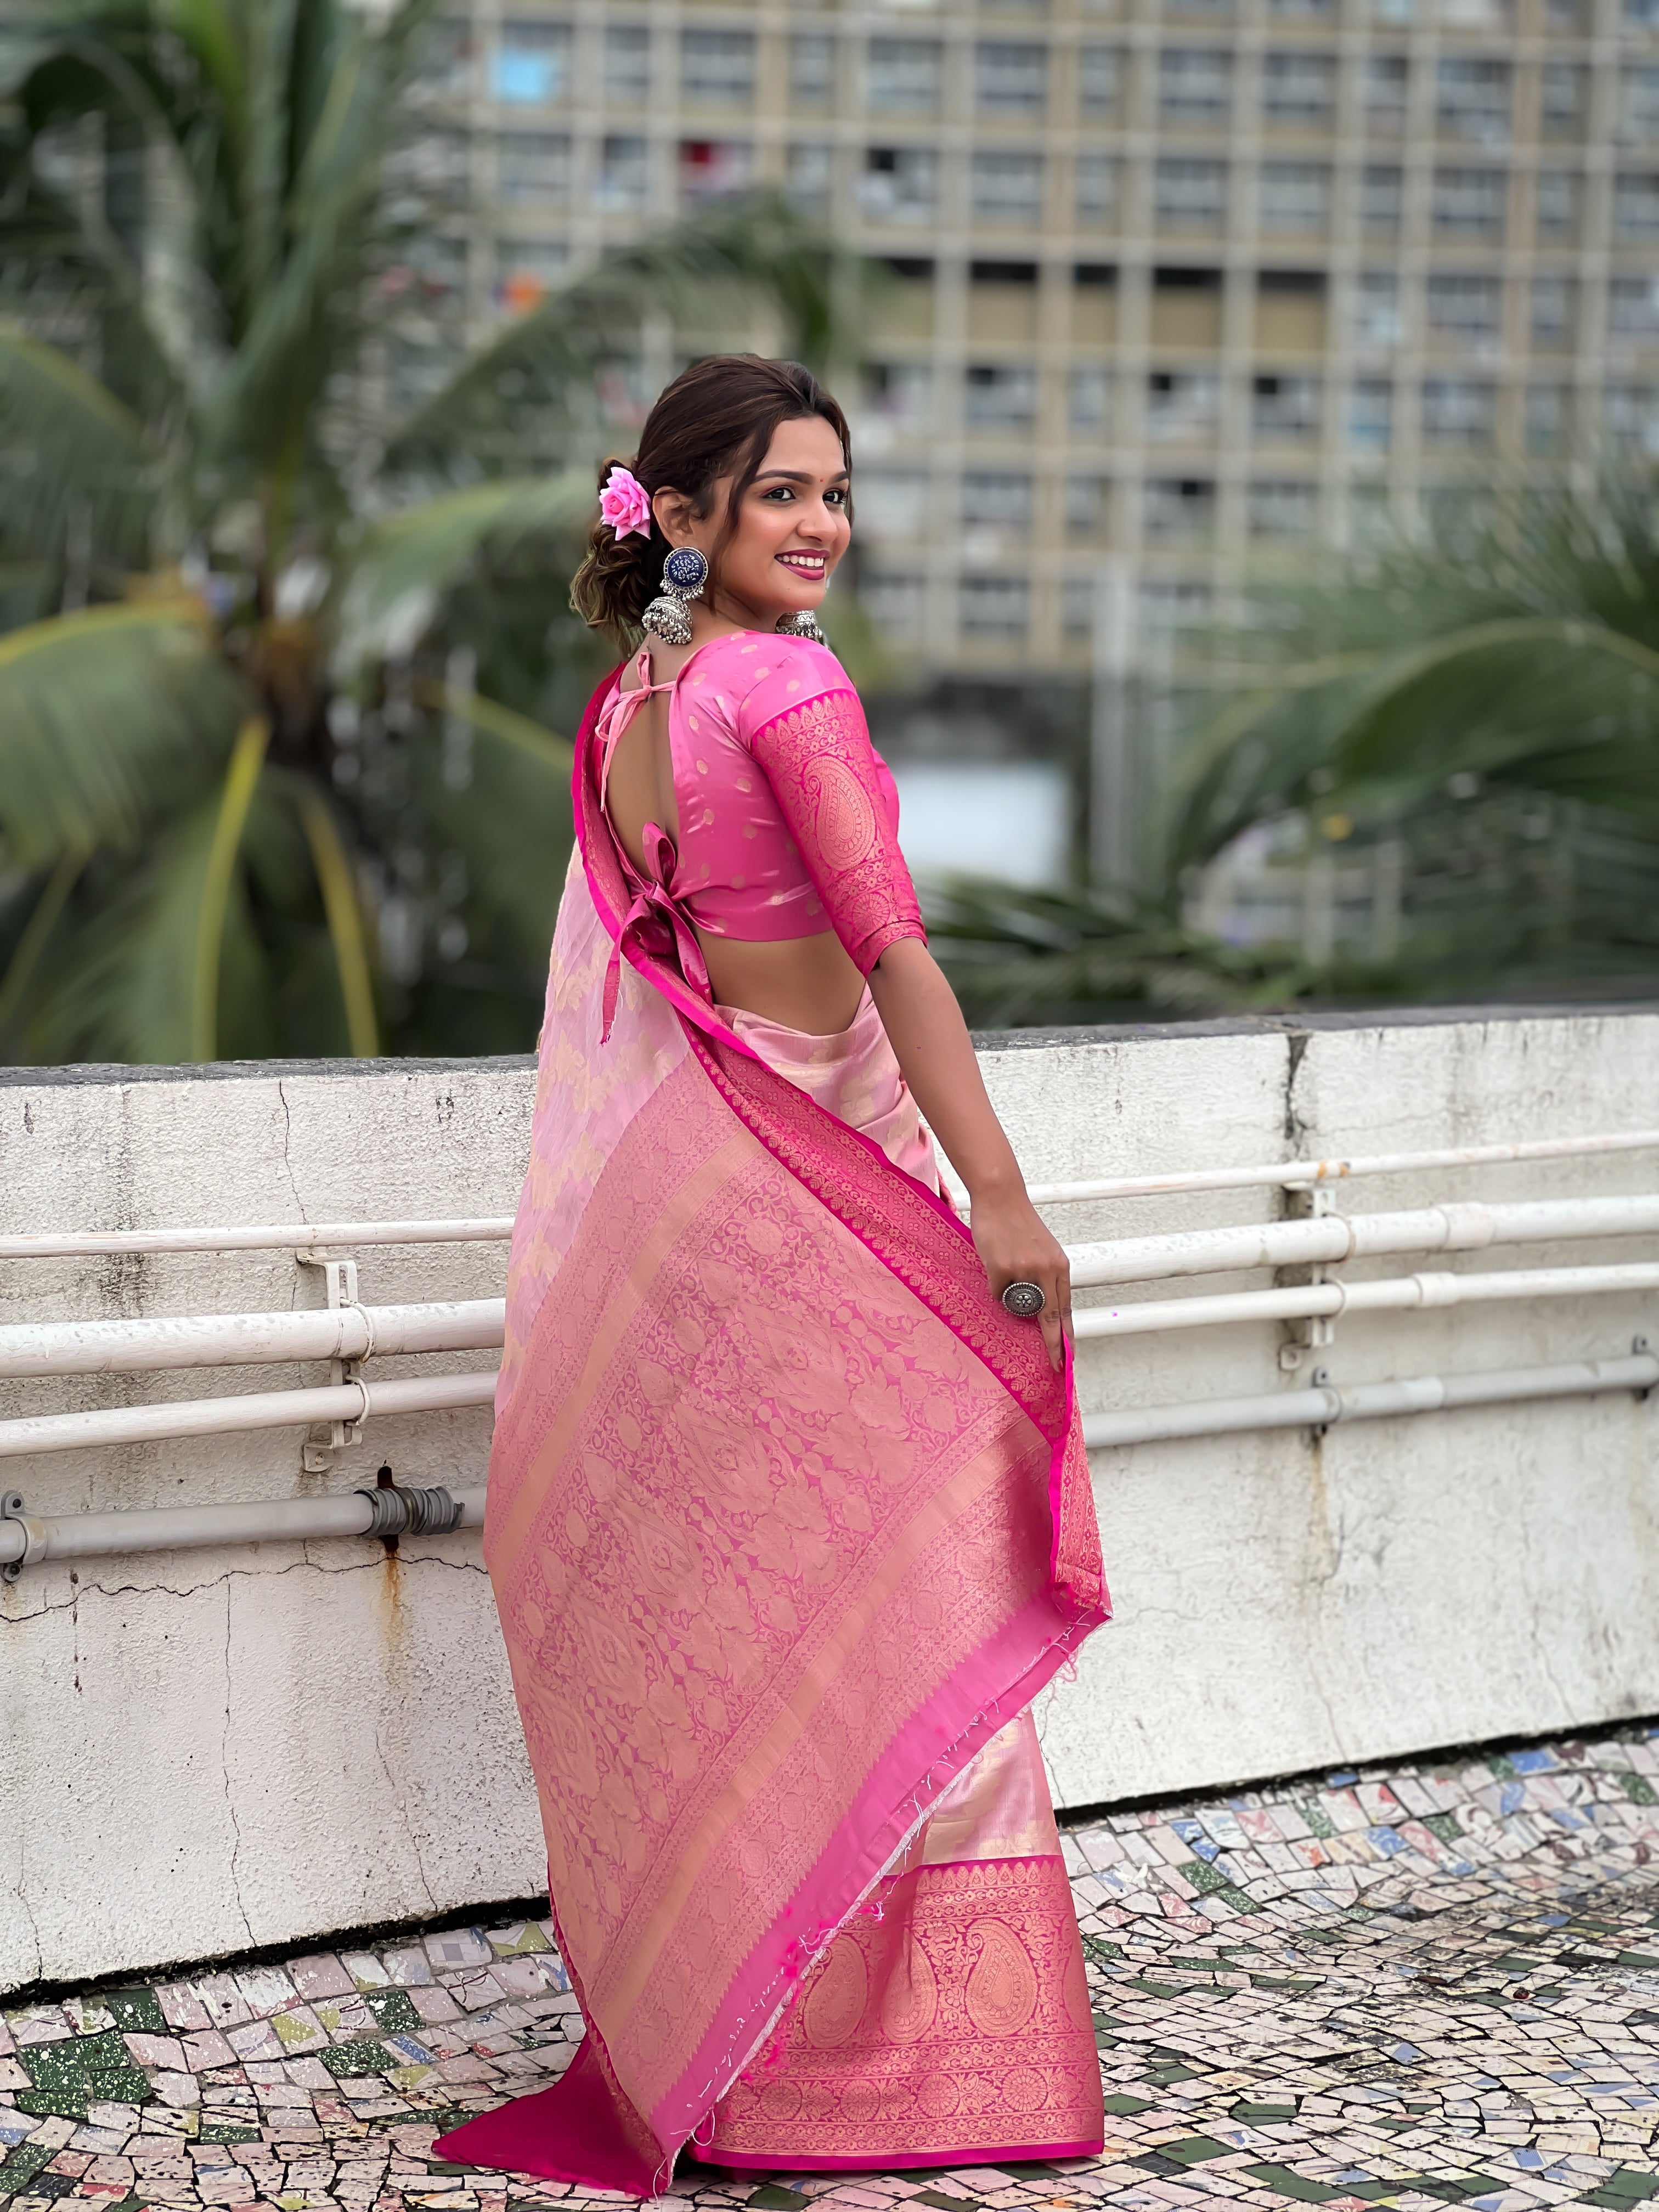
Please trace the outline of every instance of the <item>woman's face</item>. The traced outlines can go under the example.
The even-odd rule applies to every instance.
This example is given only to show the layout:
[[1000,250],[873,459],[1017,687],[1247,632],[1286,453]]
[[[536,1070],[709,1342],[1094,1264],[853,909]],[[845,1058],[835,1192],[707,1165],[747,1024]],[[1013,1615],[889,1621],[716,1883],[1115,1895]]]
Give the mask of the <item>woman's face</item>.
[[850,539],[849,477],[839,440],[830,424],[817,416],[785,421],[775,430],[756,478],[742,495],[733,532],[722,546],[718,544],[729,498],[731,479],[717,483],[707,518],[659,513],[671,542],[696,544],[716,567],[718,581],[709,590],[710,604],[757,628],[770,629],[781,614],[817,608]]

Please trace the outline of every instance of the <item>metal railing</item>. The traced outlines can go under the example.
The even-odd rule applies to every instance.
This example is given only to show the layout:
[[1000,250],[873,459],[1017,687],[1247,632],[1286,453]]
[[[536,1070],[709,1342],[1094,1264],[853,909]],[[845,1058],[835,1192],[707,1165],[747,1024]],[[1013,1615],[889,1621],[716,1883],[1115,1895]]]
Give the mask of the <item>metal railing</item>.
[[[0,1420],[0,1457],[326,1424],[333,1442],[305,1446],[305,1464],[319,1472],[373,1419],[489,1404],[496,1386],[493,1370],[371,1381],[360,1370],[371,1358],[500,1347],[506,1311],[501,1297],[369,1307],[358,1301],[356,1264],[341,1249],[506,1241],[510,1218],[0,1235],[0,1260],[283,1250],[325,1273],[329,1305],[319,1310],[17,1325],[0,1328],[0,1380],[328,1361],[327,1385]],[[1324,1271],[1358,1258],[1659,1233],[1659,1194],[1434,1206],[1350,1215],[1334,1210],[1334,1192],[1358,1178],[1659,1150],[1659,1128],[1602,1135],[1032,1185],[1038,1205],[1275,1188],[1304,1194],[1308,1218],[1095,1241],[1068,1247],[1075,1286],[1088,1289],[1272,1268],[1305,1268],[1314,1279],[1288,1285],[1079,1308],[1075,1326],[1080,1340],[1259,1322],[1306,1323],[1309,1352],[1327,1342],[1335,1317],[1379,1311],[1659,1291],[1659,1261],[1334,1281]],[[382,1492],[40,1518],[27,1513],[21,1492],[0,1494],[0,1573],[44,1559],[470,1526],[482,1517],[483,1492]],[[1332,1425],[1466,1407],[1655,1388],[1659,1362],[1640,1338],[1627,1352],[1603,1359],[1337,1388],[1316,1368],[1310,1386],[1249,1396],[1100,1412],[1085,1419],[1091,1448],[1259,1430]],[[1304,1347],[1281,1346],[1281,1365],[1299,1367]]]

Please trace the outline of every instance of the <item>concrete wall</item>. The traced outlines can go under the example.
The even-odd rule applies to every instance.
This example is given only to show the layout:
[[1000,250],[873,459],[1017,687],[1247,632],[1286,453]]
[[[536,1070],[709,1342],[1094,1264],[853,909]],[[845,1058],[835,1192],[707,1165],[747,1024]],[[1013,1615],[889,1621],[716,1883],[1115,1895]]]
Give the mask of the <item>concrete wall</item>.
[[[538,1824],[475,1534],[405,1543],[396,1563],[361,1541],[46,1565],[0,1592],[0,1987],[111,1973],[535,1893],[542,1879]],[[1659,1408],[1613,1397],[1339,1428],[1097,1452],[1097,1491],[1119,1616],[1042,1705],[1043,1735],[1061,1802],[1076,1805],[1659,1710]],[[1643,1010],[1091,1030],[983,1039],[986,1078],[1033,1179],[1136,1172],[1608,1130],[1659,1123],[1659,1012]],[[12,1072],[0,1076],[0,1230],[511,1212],[527,1135],[532,1075],[525,1062]],[[301,1475],[297,1431],[7,1462],[0,1475],[46,1513],[350,1487],[388,1459],[401,1480],[477,1483],[485,1465],[487,1413],[386,1420],[327,1477]],[[1659,1302],[1651,1294],[1349,1320],[1322,1360],[1338,1382],[1620,1352],[1638,1331],[1659,1336]],[[279,1309],[324,1303],[316,1273],[274,1254],[0,1264],[0,1320]],[[1080,1358],[1085,1406],[1147,1403],[1279,1388],[1277,1329],[1259,1324],[1091,1345]],[[1355,1185],[1350,1206],[1654,1189],[1659,1154]],[[317,1381],[321,1373],[267,1370],[0,1386],[0,1415]],[[414,1248],[362,1255],[365,1301],[488,1294],[500,1285],[501,1248]],[[1068,1238],[1274,1217],[1282,1200],[1267,1191],[1072,1209]],[[1468,1257],[1470,1267],[1542,1261],[1535,1249]],[[1557,1263],[1613,1256],[1607,1245],[1548,1252]]]

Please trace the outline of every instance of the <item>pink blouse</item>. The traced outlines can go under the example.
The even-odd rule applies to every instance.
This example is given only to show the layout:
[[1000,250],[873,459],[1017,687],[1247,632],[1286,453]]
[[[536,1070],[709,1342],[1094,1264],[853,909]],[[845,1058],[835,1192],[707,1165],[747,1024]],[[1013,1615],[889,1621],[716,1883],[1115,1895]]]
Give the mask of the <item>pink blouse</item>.
[[645,877],[617,843],[636,898],[624,930],[653,914],[672,927],[688,979],[706,989],[706,971],[690,927],[744,941],[775,941],[813,936],[831,927],[864,976],[887,946],[902,938],[925,939],[915,892],[897,843],[898,798],[890,773],[872,748],[858,695],[829,649],[799,638],[747,631],[716,638],[697,650],[669,683],[652,684],[648,647],[636,659],[639,689],[623,690],[620,674],[599,717],[602,802],[617,743],[652,692],[669,694],[669,745],[679,827],[678,847],[657,823],[644,827]]

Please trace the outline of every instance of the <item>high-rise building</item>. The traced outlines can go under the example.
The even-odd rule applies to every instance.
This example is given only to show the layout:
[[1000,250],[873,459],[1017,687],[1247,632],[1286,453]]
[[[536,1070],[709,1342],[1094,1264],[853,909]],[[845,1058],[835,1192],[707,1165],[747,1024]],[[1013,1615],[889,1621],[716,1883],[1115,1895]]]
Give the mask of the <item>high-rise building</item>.
[[478,322],[520,303],[603,242],[752,181],[774,185],[890,272],[865,330],[857,410],[862,589],[874,618],[939,669],[1031,675],[1088,668],[1109,598],[1130,641],[1203,615],[1249,569],[1358,538],[1382,516],[1559,471],[1602,442],[1659,452],[1659,0],[475,0],[440,25],[430,161],[453,160],[453,226],[427,240],[428,278]]

